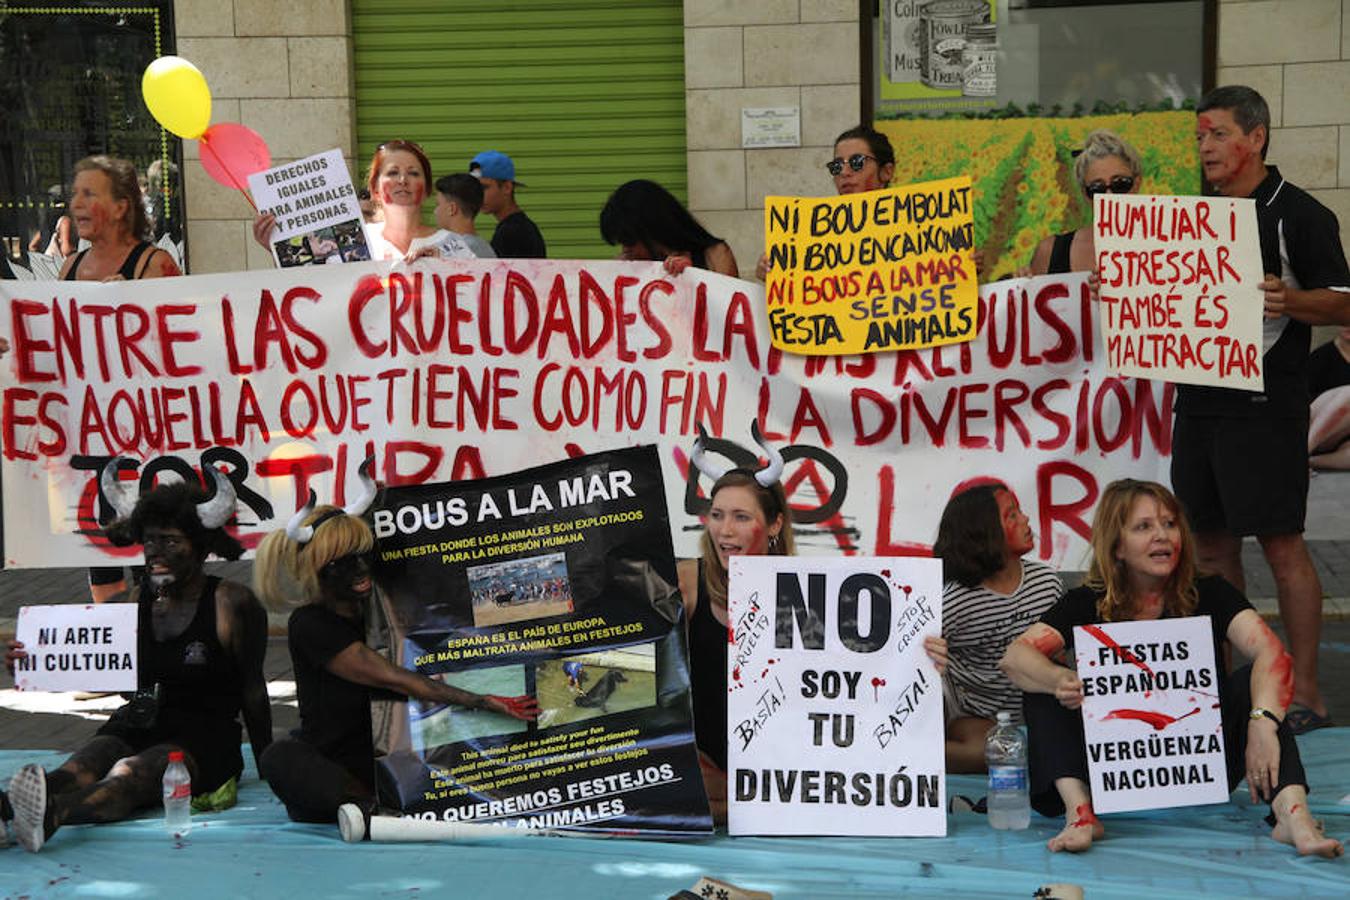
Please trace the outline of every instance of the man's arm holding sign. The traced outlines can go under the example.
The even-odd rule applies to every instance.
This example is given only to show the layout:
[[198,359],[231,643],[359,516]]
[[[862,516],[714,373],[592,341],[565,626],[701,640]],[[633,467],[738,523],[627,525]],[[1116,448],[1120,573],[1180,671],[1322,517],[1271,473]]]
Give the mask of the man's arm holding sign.
[[1276,318],[1286,316],[1311,325],[1339,325],[1350,324],[1350,290],[1340,290],[1329,288],[1319,288],[1304,290],[1290,287],[1277,276],[1267,273],[1261,286],[1264,296],[1265,318]]

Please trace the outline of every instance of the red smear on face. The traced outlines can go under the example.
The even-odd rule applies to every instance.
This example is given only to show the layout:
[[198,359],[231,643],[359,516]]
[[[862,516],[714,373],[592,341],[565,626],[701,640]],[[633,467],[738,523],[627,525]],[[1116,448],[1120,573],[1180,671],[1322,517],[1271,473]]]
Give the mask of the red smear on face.
[[1207,114],[1200,114],[1197,118],[1197,122],[1201,129],[1208,130],[1212,130],[1213,127],[1212,120]]
[[392,205],[392,196],[389,188],[386,186],[381,188],[381,200],[384,205]]
[[425,197],[425,183],[420,181],[414,186],[414,201],[416,205],[421,205]]
[[1106,646],[1112,648],[1120,658],[1139,667],[1150,675],[1154,674],[1148,665],[1123,648],[1096,625],[1083,625],[1085,631]]
[[1095,815],[1090,804],[1080,804],[1076,809],[1075,813],[1078,818],[1071,824],[1071,827],[1090,827],[1099,824],[1099,820]]
[[1199,706],[1179,717],[1174,717],[1154,711],[1127,709],[1114,710],[1104,716],[1103,720],[1117,719],[1122,720],[1135,720],[1142,721],[1150,725],[1157,731],[1161,731],[1172,724],[1183,719],[1200,712]]

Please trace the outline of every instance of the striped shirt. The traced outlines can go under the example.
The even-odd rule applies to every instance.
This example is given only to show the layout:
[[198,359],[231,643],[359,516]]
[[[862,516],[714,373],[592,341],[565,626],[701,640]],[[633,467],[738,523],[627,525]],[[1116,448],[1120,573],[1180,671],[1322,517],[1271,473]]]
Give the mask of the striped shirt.
[[945,584],[943,595],[943,633],[949,648],[948,682],[962,714],[994,719],[999,711],[1011,712],[1014,723],[1021,723],[1021,693],[997,667],[1010,643],[1038,620],[1065,592],[1055,570],[1038,561],[1022,560],[1022,582],[1011,595],[1000,594],[982,586],[967,588],[954,581]]

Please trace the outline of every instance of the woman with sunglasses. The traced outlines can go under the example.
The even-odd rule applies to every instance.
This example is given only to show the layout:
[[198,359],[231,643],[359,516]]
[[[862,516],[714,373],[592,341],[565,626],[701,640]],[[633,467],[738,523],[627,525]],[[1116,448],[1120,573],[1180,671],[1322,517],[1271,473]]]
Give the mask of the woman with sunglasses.
[[[1082,149],[1076,154],[1075,177],[1088,202],[1090,211],[1094,196],[1100,193],[1137,193],[1141,182],[1142,168],[1139,154],[1127,141],[1109,130],[1095,130],[1087,135]],[[1090,215],[1088,224],[1074,231],[1045,238],[1038,246],[1030,262],[1029,275],[1060,274],[1081,271],[1093,271],[1097,266]]]
[[[889,186],[894,175],[895,153],[887,136],[866,124],[861,124],[845,131],[836,138],[833,158],[824,165],[833,179],[836,191],[840,196],[881,189]],[[767,255],[762,255],[756,265],[756,276],[760,281],[766,278],[769,266]]]
[[284,528],[267,535],[258,548],[253,575],[259,596],[272,610],[293,610],[288,623],[288,641],[295,677],[301,727],[291,736],[273,742],[262,755],[257,766],[294,821],[322,823],[338,822],[340,806],[351,803],[368,815],[373,805],[375,772],[370,703],[372,692],[384,692],[425,701],[485,710],[527,721],[537,717],[537,702],[531,697],[511,698],[474,694],[397,666],[365,644],[366,611],[374,592],[371,565],[375,539],[363,515],[377,494],[367,462],[361,466],[362,495],[346,508],[315,505],[314,493]]
[[[368,169],[367,189],[375,207],[376,221],[366,221],[365,232],[371,259],[386,261],[431,256],[443,258],[475,258],[473,252],[461,238],[450,231],[425,224],[422,220],[422,207],[432,181],[430,162],[419,145],[412,141],[392,140],[379,145]],[[270,252],[272,248],[270,236],[276,222],[275,216],[263,212],[255,219],[253,229],[255,240]]]
[[[1031,806],[1045,816],[1065,815],[1065,827],[1047,843],[1051,851],[1083,852],[1104,837],[1104,828],[1094,814],[1088,782],[1088,756],[1081,713],[1085,692],[1083,680],[1072,667],[1075,626],[1204,615],[1210,621],[1229,791],[1246,779],[1252,803],[1262,800],[1270,805],[1271,838],[1294,846],[1300,855],[1341,856],[1342,843],[1325,835],[1308,810],[1307,782],[1294,735],[1284,717],[1293,689],[1289,657],[1283,645],[1241,593],[1220,576],[1197,573],[1194,541],[1175,495],[1158,483],[1123,479],[1107,485],[1098,504],[1092,525],[1090,566],[1084,584],[1066,594],[1009,647],[999,667],[1022,692],[1027,730]],[[1159,724],[1122,718],[1121,744],[1154,734]],[[1229,674],[1223,668],[1225,643],[1253,662]],[[1134,663],[1146,669],[1146,659]]]
[[624,183],[612,193],[600,214],[601,234],[607,243],[620,246],[622,260],[661,260],[670,274],[677,274],[690,266],[736,277],[739,273],[734,254],[726,242],[708,232],[668,190],[653,181],[638,179]]

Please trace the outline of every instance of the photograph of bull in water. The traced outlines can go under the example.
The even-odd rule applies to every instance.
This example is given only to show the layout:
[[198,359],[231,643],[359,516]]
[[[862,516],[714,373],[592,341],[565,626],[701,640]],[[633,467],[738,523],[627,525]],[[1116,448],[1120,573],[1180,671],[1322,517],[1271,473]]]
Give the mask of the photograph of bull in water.
[[467,573],[471,592],[474,625],[481,627],[569,614],[575,609],[569,580],[565,553],[556,552],[547,554],[467,568]]
[[539,663],[535,671],[537,695],[541,712],[538,720],[540,727],[564,725],[614,713],[649,707],[656,703],[655,689],[656,679],[655,644],[649,643],[628,647],[575,655]]

